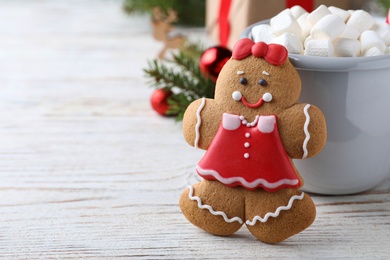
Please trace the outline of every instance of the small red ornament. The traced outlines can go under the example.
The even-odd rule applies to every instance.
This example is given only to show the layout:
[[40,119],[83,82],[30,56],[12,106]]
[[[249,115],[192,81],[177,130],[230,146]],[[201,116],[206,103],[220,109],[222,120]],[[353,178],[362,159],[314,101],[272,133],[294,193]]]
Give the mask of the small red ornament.
[[390,7],[386,18],[386,23],[389,24],[390,24]]
[[200,59],[200,63],[199,65],[201,70],[204,74],[206,76],[211,76],[215,82],[222,68],[232,55],[232,52],[228,49],[224,47],[220,46],[214,46],[216,47],[212,47],[205,50]]
[[159,114],[165,116],[167,116],[167,113],[169,109],[168,98],[173,94],[172,91],[163,89],[156,89],[152,94],[150,100],[152,108]]

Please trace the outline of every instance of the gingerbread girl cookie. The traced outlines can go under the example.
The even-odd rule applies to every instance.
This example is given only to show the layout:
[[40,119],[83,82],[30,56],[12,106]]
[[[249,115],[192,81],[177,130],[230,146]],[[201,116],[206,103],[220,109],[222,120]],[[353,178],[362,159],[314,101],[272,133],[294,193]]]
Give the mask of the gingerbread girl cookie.
[[297,72],[288,59],[288,53],[284,46],[273,44],[268,45],[263,42],[255,43],[246,37],[238,41],[234,47],[232,57],[223,68],[217,80],[214,99],[200,99],[195,101],[188,107],[183,120],[183,132],[186,140],[189,144],[207,151],[196,167],[197,173],[204,179],[200,182],[190,186],[180,196],[180,206],[183,213],[190,222],[209,233],[224,236],[233,234],[244,224],[255,237],[266,243],[278,243],[310,226],[315,219],[316,211],[315,206],[310,197],[299,189],[303,184],[303,180],[294,165],[291,159],[304,159],[313,156],[321,151],[326,141],[326,125],[324,117],[320,110],[313,105],[297,103],[301,89],[301,81]]

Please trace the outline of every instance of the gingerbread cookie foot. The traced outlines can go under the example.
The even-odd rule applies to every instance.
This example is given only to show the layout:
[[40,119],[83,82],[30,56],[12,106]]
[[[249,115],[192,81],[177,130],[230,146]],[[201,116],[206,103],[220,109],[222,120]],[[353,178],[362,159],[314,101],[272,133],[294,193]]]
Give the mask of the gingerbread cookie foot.
[[[304,230],[312,224],[316,215],[316,209],[314,204],[309,195],[299,191],[286,192],[286,190],[276,193],[288,193],[286,194],[280,194],[279,198],[268,198],[268,203],[265,203],[264,208],[269,208],[269,205],[281,205],[276,208],[266,213],[267,214],[262,213],[258,216],[259,209],[254,207],[247,207],[247,211],[246,214],[249,220],[246,221],[247,228],[258,239],[263,242],[272,244],[281,242],[290,237]],[[266,196],[260,200],[264,200]]]
[[207,232],[215,235],[226,236],[231,235],[241,228],[244,223],[243,217],[244,215],[244,210],[243,203],[244,199],[242,195],[243,189],[238,188],[234,189],[227,187],[216,181],[207,181],[205,180],[192,186],[188,186],[181,195],[179,203],[181,209],[184,215],[191,223]]

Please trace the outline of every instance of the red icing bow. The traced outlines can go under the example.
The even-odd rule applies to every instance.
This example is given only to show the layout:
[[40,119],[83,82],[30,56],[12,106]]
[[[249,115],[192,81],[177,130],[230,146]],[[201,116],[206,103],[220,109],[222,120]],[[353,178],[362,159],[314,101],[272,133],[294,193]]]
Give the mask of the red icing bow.
[[268,44],[261,42],[256,43],[248,38],[243,38],[238,41],[235,45],[233,49],[232,58],[239,60],[243,59],[247,57],[252,54],[254,56],[258,58],[263,58],[267,60],[271,64],[276,66],[280,66],[285,62],[288,57],[288,53],[287,49],[283,46],[278,44]]

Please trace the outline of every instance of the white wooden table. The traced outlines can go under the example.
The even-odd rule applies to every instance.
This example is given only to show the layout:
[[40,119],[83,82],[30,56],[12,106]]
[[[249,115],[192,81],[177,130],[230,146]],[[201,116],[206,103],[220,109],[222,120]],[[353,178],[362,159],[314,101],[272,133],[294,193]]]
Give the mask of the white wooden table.
[[[313,196],[318,212],[316,221],[310,228],[278,245],[267,245],[258,241],[244,228],[230,238],[211,236],[189,224],[180,211],[177,200],[187,185],[198,181],[193,168],[204,152],[188,147],[181,134],[181,124],[156,115],[149,105],[149,96],[152,90],[146,83],[142,70],[150,59],[156,56],[162,45],[152,39],[148,21],[143,18],[127,17],[121,12],[121,1],[93,0],[78,1],[58,0],[0,0],[0,259],[51,259],[55,258],[94,259],[126,258],[149,259],[261,259],[265,258],[310,259],[317,258],[390,259],[390,181],[384,182],[373,190],[352,196]],[[195,30],[193,35],[204,36],[203,31]]]

